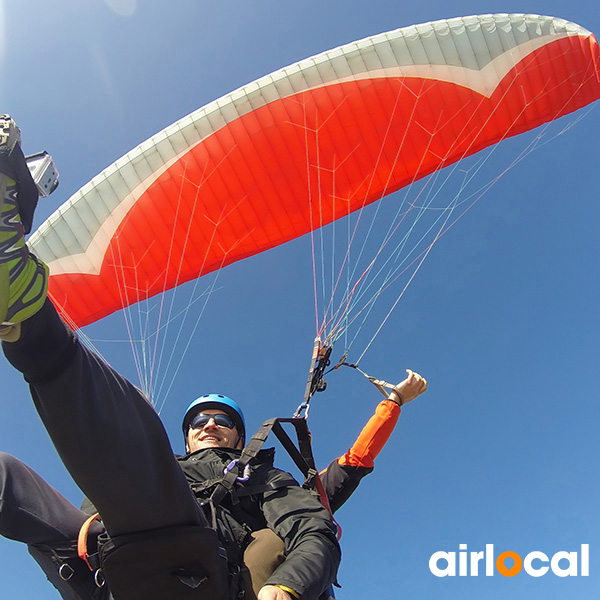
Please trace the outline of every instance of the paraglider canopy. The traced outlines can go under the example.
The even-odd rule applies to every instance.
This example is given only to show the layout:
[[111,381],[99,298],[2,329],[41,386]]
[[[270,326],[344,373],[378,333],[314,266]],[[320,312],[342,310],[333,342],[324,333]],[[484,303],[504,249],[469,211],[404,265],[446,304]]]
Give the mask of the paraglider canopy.
[[292,65],[252,83],[192,113],[132,150],[88,183],[40,227],[30,240],[33,252],[51,266],[50,296],[68,320],[79,328],[117,310],[243,258],[285,242],[349,214],[422,177],[508,137],[513,136],[585,106],[600,96],[598,44],[590,32],[572,23],[551,17],[501,14],[457,18],[404,28],[349,44]]

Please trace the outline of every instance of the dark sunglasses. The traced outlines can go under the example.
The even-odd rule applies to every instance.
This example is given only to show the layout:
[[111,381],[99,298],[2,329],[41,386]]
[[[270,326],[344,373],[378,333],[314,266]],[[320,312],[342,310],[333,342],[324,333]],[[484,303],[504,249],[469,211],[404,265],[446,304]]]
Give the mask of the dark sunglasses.
[[191,420],[190,427],[194,429],[200,429],[206,426],[211,419],[212,419],[217,426],[232,429],[236,427],[235,423],[229,415],[225,414],[209,414],[199,413]]

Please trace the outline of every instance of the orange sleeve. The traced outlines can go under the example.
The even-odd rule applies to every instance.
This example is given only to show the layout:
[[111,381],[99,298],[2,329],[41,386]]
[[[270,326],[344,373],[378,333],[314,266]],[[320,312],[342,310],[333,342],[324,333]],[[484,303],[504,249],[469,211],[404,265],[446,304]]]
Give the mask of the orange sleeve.
[[398,420],[401,410],[399,405],[390,400],[384,400],[378,405],[374,414],[363,429],[354,443],[347,453],[340,457],[337,462],[341,465],[359,466],[372,468],[374,465],[374,460],[380,452],[390,436]]

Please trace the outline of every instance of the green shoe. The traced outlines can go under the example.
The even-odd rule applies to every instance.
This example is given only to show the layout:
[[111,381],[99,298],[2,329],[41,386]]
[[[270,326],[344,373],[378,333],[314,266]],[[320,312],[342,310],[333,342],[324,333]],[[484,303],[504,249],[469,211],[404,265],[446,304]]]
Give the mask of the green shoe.
[[[5,174],[0,172],[0,267],[0,323],[5,324],[20,323],[35,314],[43,306],[47,292],[48,270],[46,265],[30,253],[25,243],[22,223],[19,213],[17,187],[17,183]],[[6,115],[0,115],[0,151],[11,151],[14,146],[20,143],[19,131],[12,119]]]

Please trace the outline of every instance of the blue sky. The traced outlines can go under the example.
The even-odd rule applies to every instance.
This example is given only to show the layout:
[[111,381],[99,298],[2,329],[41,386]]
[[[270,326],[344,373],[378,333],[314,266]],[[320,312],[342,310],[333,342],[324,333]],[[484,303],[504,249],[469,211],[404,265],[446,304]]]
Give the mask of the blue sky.
[[[368,372],[392,382],[403,378],[405,367],[420,371],[431,383],[428,393],[404,409],[398,427],[371,475],[337,516],[344,530],[340,598],[490,599],[595,598],[600,585],[598,494],[598,323],[599,273],[597,140],[600,130],[598,107],[563,120],[546,134],[564,132],[509,171],[434,248],[360,365]],[[430,20],[489,12],[531,12],[563,17],[600,34],[600,13],[586,0],[435,1],[409,4],[387,1],[330,0],[326,2],[230,1],[225,3],[94,0],[15,3],[0,0],[0,96],[2,112],[12,113],[22,128],[25,152],[51,151],[62,175],[59,190],[39,204],[38,224],[99,171],[142,141],[197,108],[265,74],[319,52],[372,34]],[[304,238],[225,269],[219,277],[172,386],[161,413],[176,450],[181,452],[180,417],[190,400],[205,392],[222,391],[245,406],[250,431],[272,415],[290,416],[302,398],[315,328],[310,242]],[[576,551],[590,543],[590,576],[560,578],[555,575],[436,578],[428,570],[429,557],[438,550],[457,551],[461,543],[476,552],[493,543],[497,552]],[[2,361],[1,449],[24,460],[77,505],[82,497],[61,464],[32,407],[26,384]],[[345,451],[380,399],[377,391],[354,372],[340,370],[329,376],[329,390],[315,398],[310,420],[320,467]],[[57,598],[21,545],[0,539],[0,598]],[[517,140],[504,145],[487,161],[480,182],[493,180],[527,143]],[[136,375],[127,343],[97,343],[112,364],[135,381]],[[123,339],[123,319],[117,314],[86,331],[95,340]],[[394,298],[372,316],[381,320]]]

